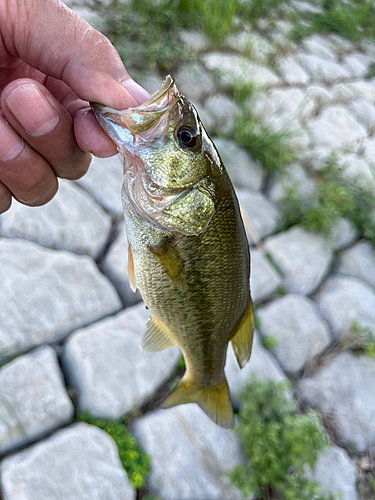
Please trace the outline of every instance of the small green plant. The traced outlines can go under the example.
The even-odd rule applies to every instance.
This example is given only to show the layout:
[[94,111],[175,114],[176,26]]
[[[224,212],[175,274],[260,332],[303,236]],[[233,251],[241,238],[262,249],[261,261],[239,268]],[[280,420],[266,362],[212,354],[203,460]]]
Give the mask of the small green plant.
[[145,484],[145,480],[150,471],[150,458],[140,447],[135,439],[126,428],[123,422],[112,420],[104,420],[91,417],[88,412],[77,415],[77,419],[79,420],[98,427],[108,433],[113,439],[118,447],[118,451],[121,463],[127,474],[132,485],[136,489],[141,489]]
[[307,14],[304,16],[308,23],[297,23],[292,33],[292,37],[297,41],[304,37],[316,32],[328,32],[335,33],[355,43],[359,42],[365,38],[375,38],[375,3],[371,0],[325,0],[323,3],[323,12],[319,13]]
[[328,443],[323,433],[319,419],[316,413],[298,414],[294,402],[287,394],[289,388],[288,384],[271,381],[265,383],[252,379],[245,387],[240,394],[241,404],[239,415],[239,424],[236,429],[241,439],[242,445],[246,460],[245,465],[239,465],[228,474],[232,483],[240,489],[245,498],[253,494],[257,500],[268,500],[272,499],[289,500],[315,500],[327,498],[321,492],[317,484],[310,481],[306,478],[305,471],[306,464],[313,468],[319,451],[323,450]]
[[356,320],[353,320],[352,322],[350,334],[341,342],[341,346],[345,349],[351,349],[354,353],[359,354],[363,353],[370,357],[375,358],[375,335],[370,329],[366,328],[362,328]]
[[278,342],[277,338],[274,336],[268,336],[270,337],[263,338],[262,341],[262,345],[267,349],[273,349],[277,346]]
[[233,136],[237,143],[248,150],[254,158],[258,160],[262,165],[267,173],[275,171],[282,171],[285,166],[294,162],[296,158],[295,153],[290,146],[290,140],[295,134],[285,131],[275,132],[261,122],[258,118],[254,117],[250,109],[244,109],[241,115],[234,119]]
[[287,226],[299,223],[307,230],[317,231],[327,235],[332,226],[342,217],[347,218],[358,231],[375,245],[375,222],[374,218],[375,194],[371,188],[363,185],[355,180],[347,181],[342,174],[342,170],[334,159],[330,159],[324,168],[316,174],[316,179],[318,188],[314,202],[306,205],[297,190],[290,189],[281,203],[284,217]]

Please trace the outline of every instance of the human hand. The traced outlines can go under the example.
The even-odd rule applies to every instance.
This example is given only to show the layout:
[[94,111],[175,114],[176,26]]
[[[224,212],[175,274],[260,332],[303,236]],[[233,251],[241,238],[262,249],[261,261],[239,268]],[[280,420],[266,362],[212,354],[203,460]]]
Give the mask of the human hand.
[[31,206],[41,205],[49,201],[56,194],[58,186],[57,178],[78,179],[86,173],[91,160],[90,151],[97,156],[106,157],[117,153],[116,148],[99,126],[88,105],[88,101],[98,102],[119,109],[136,106],[148,99],[148,93],[129,77],[117,53],[106,37],[95,30],[58,0],[0,0],[0,214],[10,208],[12,196],[22,203]]

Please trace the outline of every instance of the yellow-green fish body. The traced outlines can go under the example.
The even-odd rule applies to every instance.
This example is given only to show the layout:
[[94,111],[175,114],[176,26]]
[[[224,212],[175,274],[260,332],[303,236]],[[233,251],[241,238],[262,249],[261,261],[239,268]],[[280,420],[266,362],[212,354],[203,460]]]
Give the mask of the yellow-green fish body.
[[253,330],[253,317],[249,286],[250,260],[247,240],[234,190],[217,152],[203,127],[195,110],[178,91],[171,78],[167,77],[162,89],[141,106],[124,112],[116,112],[98,105],[93,105],[94,112],[102,126],[117,144],[125,158],[124,181],[122,194],[126,229],[129,245],[129,278],[133,289],[138,288],[152,315],[147,325],[142,344],[144,350],[158,351],[176,345],[180,346],[186,362],[186,372],[178,387],[166,399],[164,407],[195,401],[217,423],[225,427],[233,427],[233,415],[224,369],[228,344],[231,339],[240,368],[250,358]]

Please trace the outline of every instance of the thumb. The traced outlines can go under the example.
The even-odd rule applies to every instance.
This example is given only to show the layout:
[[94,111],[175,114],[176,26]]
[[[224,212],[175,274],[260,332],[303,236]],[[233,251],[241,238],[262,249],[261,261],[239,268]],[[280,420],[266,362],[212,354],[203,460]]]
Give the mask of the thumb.
[[14,57],[20,58],[26,63],[47,75],[63,81],[83,100],[101,103],[119,109],[136,106],[147,99],[149,94],[130,78],[117,52],[109,40],[58,0],[0,0],[0,4],[5,1],[7,9],[0,8],[0,33],[7,50]]

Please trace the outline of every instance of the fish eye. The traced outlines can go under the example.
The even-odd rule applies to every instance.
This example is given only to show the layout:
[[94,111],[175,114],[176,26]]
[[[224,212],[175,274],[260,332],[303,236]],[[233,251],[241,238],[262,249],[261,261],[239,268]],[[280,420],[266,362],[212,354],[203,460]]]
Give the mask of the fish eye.
[[182,126],[177,132],[177,136],[180,146],[184,146],[188,148],[193,148],[197,142],[198,137],[198,133],[196,129],[191,126]]

